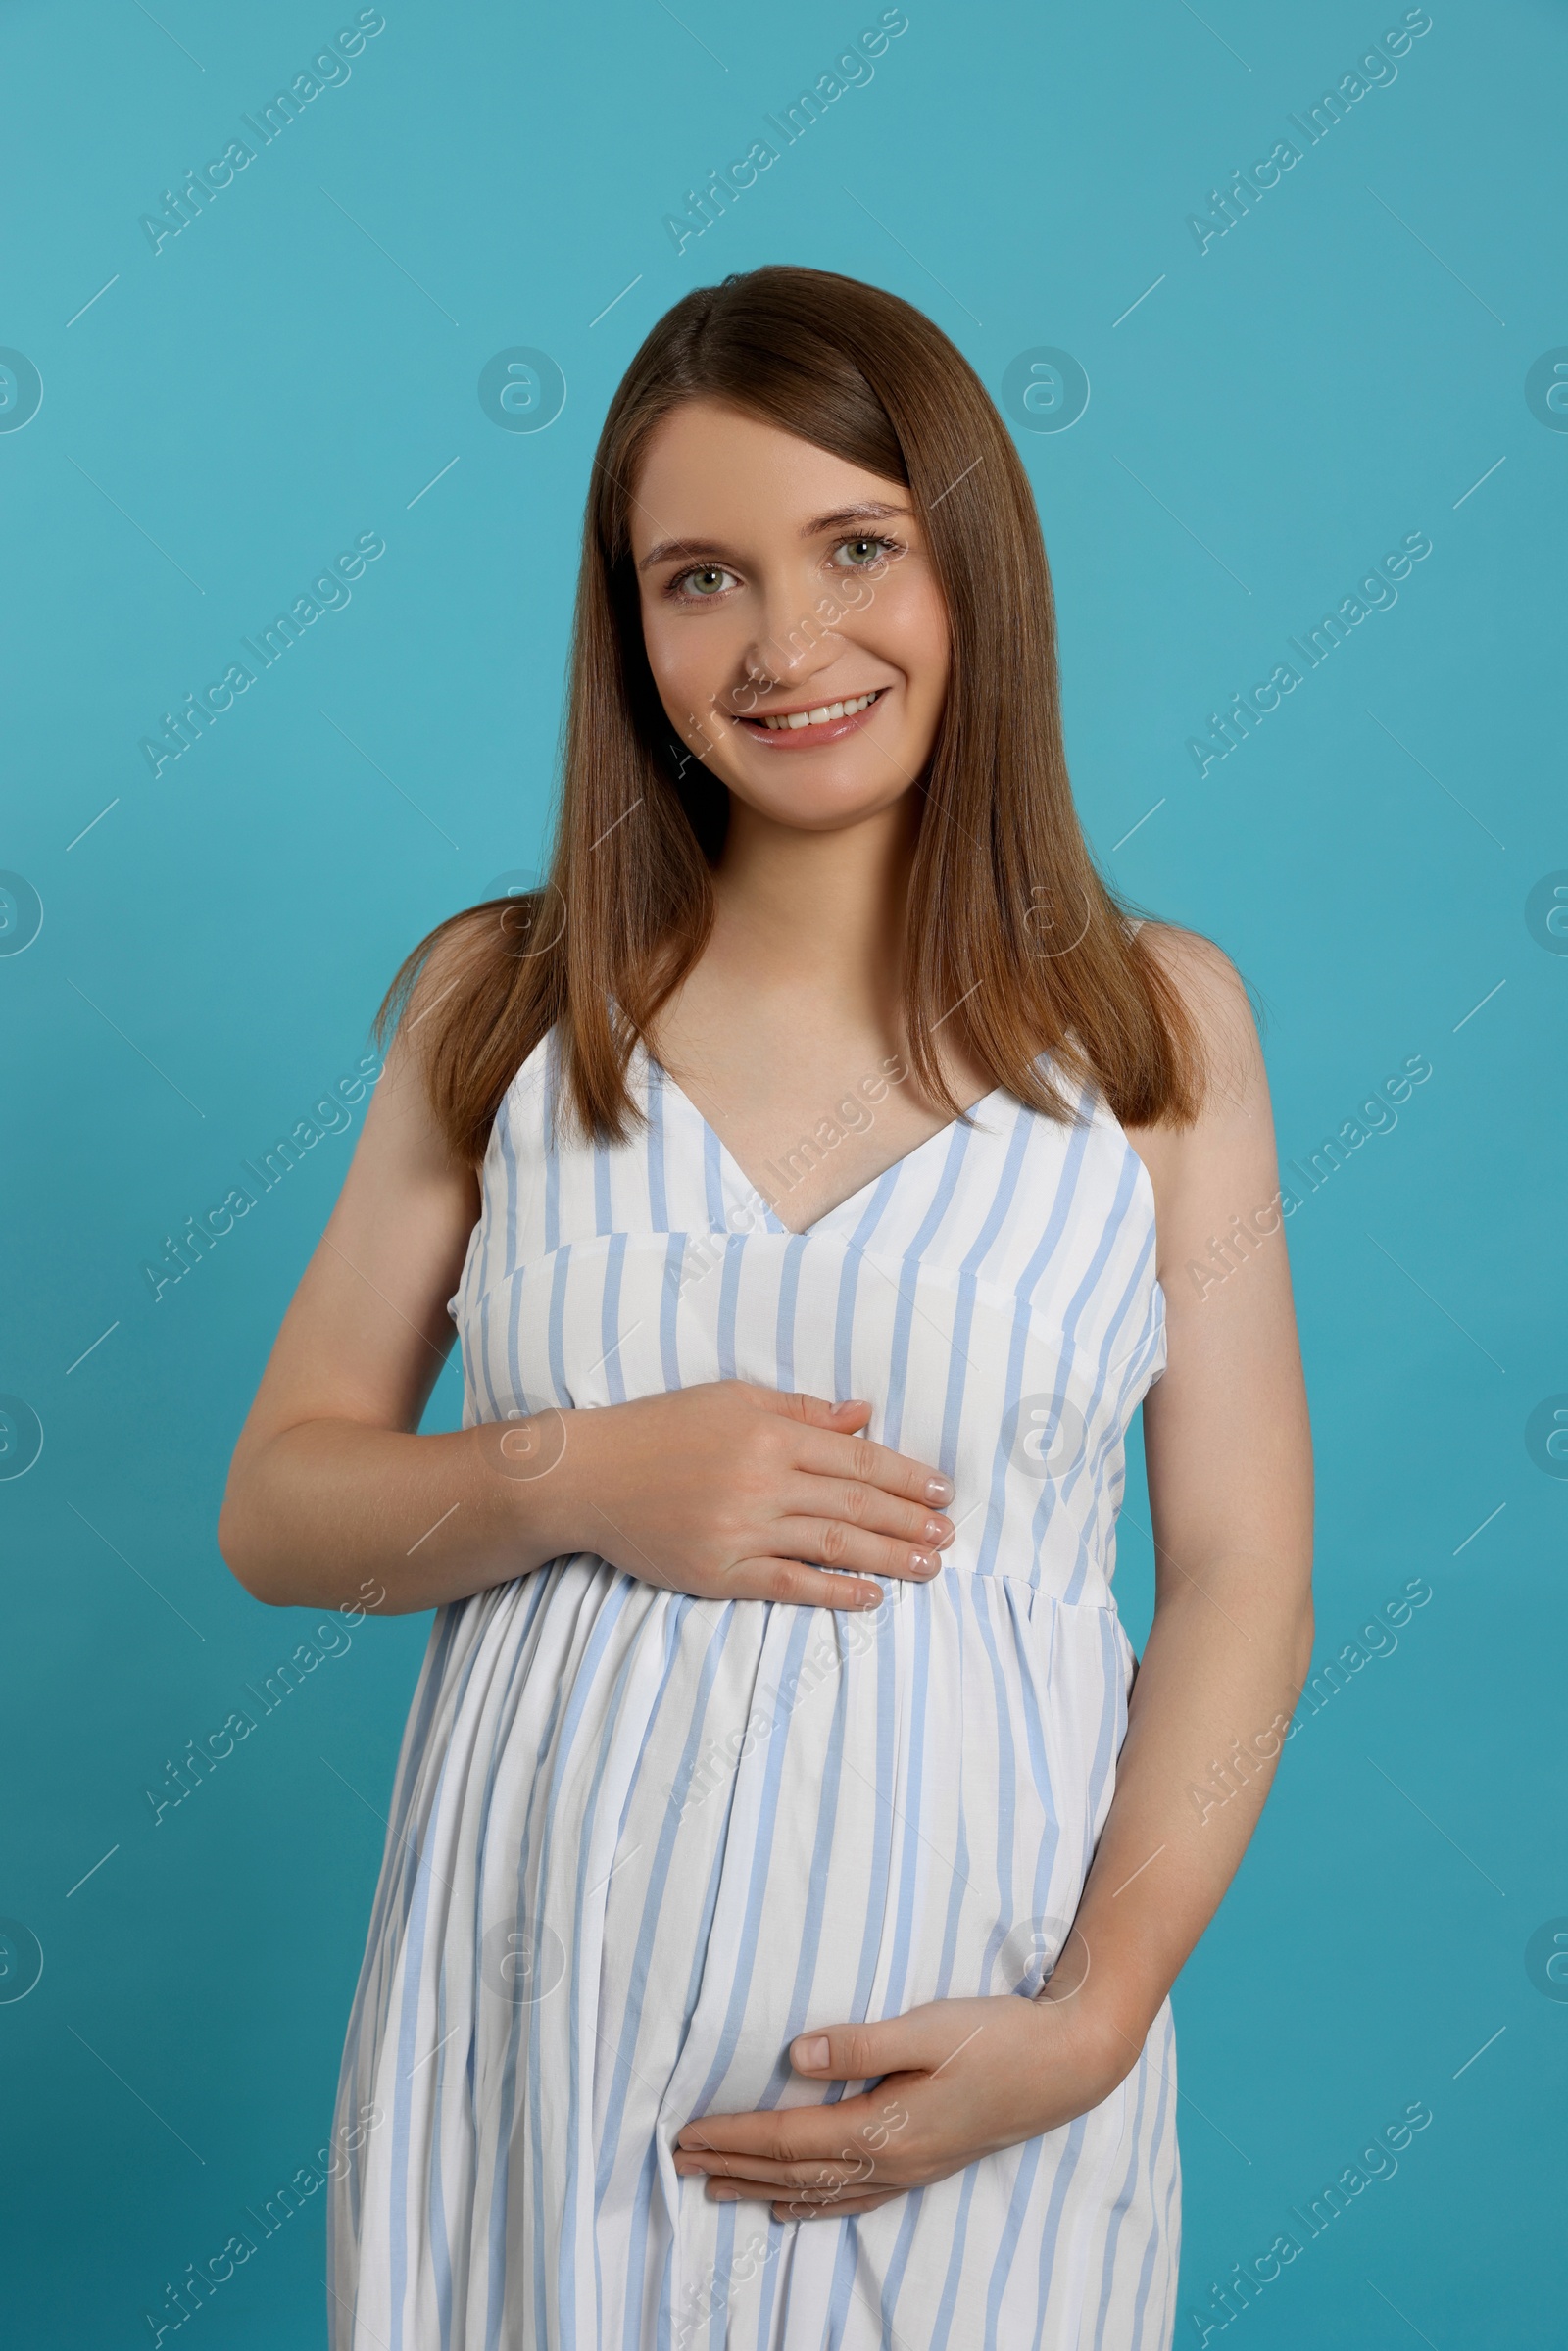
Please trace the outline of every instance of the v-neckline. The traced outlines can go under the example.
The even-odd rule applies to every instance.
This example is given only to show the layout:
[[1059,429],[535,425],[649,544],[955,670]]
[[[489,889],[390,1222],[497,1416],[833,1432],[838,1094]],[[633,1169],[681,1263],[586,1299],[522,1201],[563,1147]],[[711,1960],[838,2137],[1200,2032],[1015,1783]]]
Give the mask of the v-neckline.
[[804,1228],[791,1228],[779,1217],[765,1190],[749,1175],[713,1126],[662,1063],[644,1045],[643,1055],[646,1069],[656,1072],[662,1086],[683,1104],[711,1144],[722,1164],[738,1179],[752,1196],[761,1200],[771,1224],[781,1236],[808,1240],[834,1219],[860,1202],[891,1176],[903,1171],[931,1148],[951,1138],[965,1120],[971,1119],[1008,1092],[998,1085],[950,1121],[898,1157]]

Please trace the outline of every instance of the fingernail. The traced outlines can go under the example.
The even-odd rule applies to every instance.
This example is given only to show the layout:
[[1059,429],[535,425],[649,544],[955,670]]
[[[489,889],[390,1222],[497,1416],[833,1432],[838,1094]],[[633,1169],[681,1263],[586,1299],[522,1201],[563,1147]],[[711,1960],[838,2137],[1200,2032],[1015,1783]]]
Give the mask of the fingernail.
[[921,1575],[933,1575],[937,1570],[939,1562],[935,1554],[919,1550],[913,1550],[910,1554],[910,1563],[915,1573]]
[[871,1611],[881,1606],[883,1597],[880,1588],[870,1587],[859,1603],[864,1610]]
[[740,2191],[730,2186],[718,2186],[714,2191],[714,2200],[726,2202],[740,2200]]
[[938,1518],[930,1518],[925,1524],[923,1531],[925,1541],[939,1546],[952,1537],[953,1530],[946,1520]]
[[826,2035],[799,2037],[794,2046],[794,2062],[799,2069],[806,2070],[821,2069],[829,2062],[830,2044]]
[[925,1489],[925,1497],[929,1502],[939,1505],[944,1505],[953,1498],[956,1491],[953,1481],[944,1476],[936,1475],[927,1481]]

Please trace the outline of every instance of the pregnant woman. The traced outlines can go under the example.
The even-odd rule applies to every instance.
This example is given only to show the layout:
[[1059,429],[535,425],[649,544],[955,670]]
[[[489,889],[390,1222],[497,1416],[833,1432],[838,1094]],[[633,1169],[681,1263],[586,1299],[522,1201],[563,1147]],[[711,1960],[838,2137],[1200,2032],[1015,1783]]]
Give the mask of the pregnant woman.
[[[1176,2061],[1167,1994],[1251,1835],[1309,1655],[1309,1449],[1266,1086],[1245,988],[1200,936],[1136,917],[1096,872],[1063,761],[1051,587],[1027,477],[982,384],[944,335],[904,302],[841,276],[773,267],[687,295],[649,335],[610,408],[589,492],[558,837],[545,885],[442,923],[393,983],[387,1068],[327,1231],[291,1305],[236,1454],[220,1533],[226,1558],[262,1600],[437,1611],[400,1754],[383,1863],[342,2067],[327,2275],[335,2351],[1153,2350],[1171,2341],[1179,2233]],[[1136,1662],[1111,1595],[1127,1427],[1143,1403],[1157,1608]],[[466,1381],[462,1431],[416,1433],[456,1324]]]

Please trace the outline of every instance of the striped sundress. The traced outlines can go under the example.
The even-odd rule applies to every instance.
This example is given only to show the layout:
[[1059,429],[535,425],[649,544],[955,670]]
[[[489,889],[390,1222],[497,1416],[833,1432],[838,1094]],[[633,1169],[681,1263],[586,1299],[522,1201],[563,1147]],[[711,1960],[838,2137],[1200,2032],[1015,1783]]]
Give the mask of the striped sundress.
[[498,1114],[482,1174],[483,1203],[452,1308],[462,1343],[466,1424],[618,1402],[719,1378],[875,1403],[869,1435],[951,1475],[957,1534],[930,1584],[889,1580],[870,1613],[681,1595],[580,1553],[437,1609],[402,1745],[383,1863],[340,2077],[327,2228],[330,2343],[350,2351],[1160,2351],[1171,2342],[1180,2226],[1174,2038],[1167,2002],[1127,2081],[1085,2116],[862,2215],[777,2222],[764,2202],[716,2203],[671,2166],[673,2136],[691,2119],[846,2095],[792,2074],[787,2046],[808,2027],[888,2017],[944,1997],[1035,1994],[1062,1949],[1111,1796],[1134,1662],[1111,1593],[1127,1423],[1166,1359],[1151,1178],[1099,1093],[1080,1092],[1072,1123],[1033,1112],[1001,1089],[797,1235],[783,1222],[674,1082],[640,1046],[627,1075],[648,1126],[615,1147],[556,1135],[557,1047],[548,1037],[520,1069]]

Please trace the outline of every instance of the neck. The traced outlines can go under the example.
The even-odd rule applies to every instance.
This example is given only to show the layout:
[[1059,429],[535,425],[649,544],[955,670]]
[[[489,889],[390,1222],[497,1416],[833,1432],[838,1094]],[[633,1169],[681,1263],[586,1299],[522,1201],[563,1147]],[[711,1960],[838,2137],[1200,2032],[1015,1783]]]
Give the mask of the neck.
[[705,958],[714,973],[763,997],[786,997],[804,1009],[812,998],[837,1007],[839,1019],[852,1008],[875,1019],[898,1004],[908,882],[920,813],[913,792],[853,826],[812,832],[777,823],[732,797],[728,833],[714,877],[715,922]]

